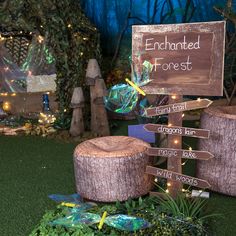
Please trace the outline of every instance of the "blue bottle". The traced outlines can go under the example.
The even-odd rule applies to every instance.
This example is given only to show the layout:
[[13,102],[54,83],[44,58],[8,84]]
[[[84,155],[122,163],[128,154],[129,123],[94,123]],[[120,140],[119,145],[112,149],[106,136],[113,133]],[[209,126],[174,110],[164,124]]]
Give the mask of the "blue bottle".
[[49,103],[49,99],[48,94],[43,94],[43,112],[47,112],[50,111]]

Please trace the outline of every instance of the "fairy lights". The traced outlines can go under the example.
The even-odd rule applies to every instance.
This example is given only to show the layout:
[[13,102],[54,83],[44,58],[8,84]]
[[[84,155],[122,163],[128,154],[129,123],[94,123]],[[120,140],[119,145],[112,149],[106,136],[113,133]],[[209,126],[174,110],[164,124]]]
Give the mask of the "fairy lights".
[[48,114],[40,112],[38,122],[41,124],[50,124],[54,123],[56,119],[54,115],[52,114]]
[[180,165],[184,166],[187,162],[188,160],[187,160]]
[[0,96],[8,96],[8,93],[0,93]]
[[10,102],[6,102],[8,101],[4,102],[2,107],[5,112],[6,110],[6,112],[11,110],[11,106]]
[[174,140],[174,144],[178,144],[180,142],[177,140],[178,139]]
[[174,101],[177,97],[176,95],[172,95],[171,97]]
[[39,35],[37,39],[39,43],[42,43],[44,39],[43,36]]

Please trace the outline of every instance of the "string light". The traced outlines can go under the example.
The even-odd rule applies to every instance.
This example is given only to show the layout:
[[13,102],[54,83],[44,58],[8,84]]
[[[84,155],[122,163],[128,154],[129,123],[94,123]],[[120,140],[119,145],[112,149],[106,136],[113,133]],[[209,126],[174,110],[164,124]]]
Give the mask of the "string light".
[[1,34],[0,36],[0,41],[1,41],[5,40],[4,36],[3,38]]
[[0,93],[1,96],[8,96],[8,93]]
[[39,43],[42,43],[44,39],[43,36],[39,35],[38,38],[37,38]]
[[201,98],[197,98],[197,101],[200,102],[201,100]]
[[83,52],[81,52],[80,55],[83,56]]
[[73,26],[70,24],[68,24],[67,27],[70,28]]
[[164,191],[167,193],[169,193],[169,190],[167,189]]
[[171,98],[175,100],[177,97],[176,95],[172,95]]
[[14,39],[12,38],[14,37],[10,36],[10,40]]
[[168,127],[172,126],[171,122],[170,124],[169,122]]
[[154,182],[158,182],[158,179],[156,178],[155,177]]
[[169,188],[171,185],[171,183],[168,182],[167,185]]
[[186,114],[182,114],[182,117],[186,116],[184,115]]
[[11,104],[8,102],[4,102],[3,105],[3,107],[2,107],[4,111],[10,111],[11,107]]
[[48,114],[47,114],[40,112],[39,118],[38,121],[40,124],[51,124],[55,122],[56,118],[54,115]]
[[89,39],[87,37],[83,37],[83,41],[84,39],[85,41]]
[[187,146],[190,152],[191,150],[192,152],[192,147],[183,141],[183,144]]
[[179,143],[178,140],[174,140],[174,144],[178,144]]
[[16,96],[16,93],[12,93],[11,96]]
[[5,67],[4,70],[7,71],[9,70],[9,67]]
[[187,162],[188,160],[187,160],[180,165],[184,166]]

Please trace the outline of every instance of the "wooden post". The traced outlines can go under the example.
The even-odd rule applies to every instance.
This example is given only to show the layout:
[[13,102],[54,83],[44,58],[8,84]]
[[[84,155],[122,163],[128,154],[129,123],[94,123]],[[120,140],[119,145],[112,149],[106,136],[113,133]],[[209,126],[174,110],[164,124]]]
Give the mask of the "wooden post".
[[108,121],[106,109],[105,109],[103,97],[107,94],[107,92],[104,80],[102,79],[96,79],[95,84],[95,97],[93,101],[93,105],[95,109],[95,118],[96,116],[95,125],[96,129],[92,129],[92,132],[94,132],[98,134],[100,136],[109,136],[110,134],[109,124]]
[[71,107],[73,108],[73,112],[70,129],[70,134],[75,137],[81,135],[84,131],[84,125],[82,109],[84,106],[84,99],[83,92],[81,87],[76,87],[73,92],[71,103]]
[[[167,165],[168,170],[176,172],[181,174],[182,172],[182,166],[181,157],[177,157],[175,158],[168,158]],[[167,184],[167,188],[169,192],[169,193],[172,197],[176,197],[178,193],[182,190],[182,186],[181,182],[173,181],[168,179]],[[168,148],[182,149],[182,136],[176,135],[168,135]],[[172,113],[168,115],[168,125],[171,126],[171,125],[176,126],[182,126],[182,112],[178,112],[176,113]],[[182,96],[180,95],[170,95],[169,98],[169,104],[178,103],[182,102]]]
[[90,59],[88,63],[88,64],[86,72],[86,84],[90,86],[90,94],[91,112],[91,131],[93,132],[97,130],[97,121],[96,114],[97,116],[96,109],[96,104],[93,102],[96,97],[95,81],[96,79],[100,79],[102,78],[100,69],[98,63],[96,59]]

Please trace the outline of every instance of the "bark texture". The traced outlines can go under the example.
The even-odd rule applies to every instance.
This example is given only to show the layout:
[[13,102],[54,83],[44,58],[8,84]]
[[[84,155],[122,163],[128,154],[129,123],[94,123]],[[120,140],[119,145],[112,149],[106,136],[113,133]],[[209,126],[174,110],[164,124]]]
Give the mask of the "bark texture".
[[197,161],[197,177],[208,181],[212,185],[211,189],[215,191],[229,195],[236,196],[236,134],[235,136],[236,128],[236,106],[223,106],[219,107],[210,107],[204,111],[201,117],[201,128],[210,130],[210,139],[201,139],[199,145],[199,149],[202,150],[211,152],[214,156],[211,160],[205,161]]
[[108,136],[110,135],[110,131],[107,114],[103,98],[106,94],[106,88],[105,83],[103,79],[96,79],[94,89],[95,87],[95,97],[93,101],[94,111],[95,114],[91,114],[95,117],[93,125],[91,122],[91,131],[98,134],[98,136]]
[[84,130],[84,125],[82,108],[84,107],[84,99],[83,92],[81,87],[76,87],[74,90],[71,102],[71,107],[73,108],[73,112],[70,129],[70,134],[75,137],[80,135],[83,134]]
[[145,173],[146,166],[152,163],[152,158],[147,156],[146,151],[150,145],[138,139],[124,136],[108,136],[85,141],[77,146],[74,152],[74,164],[76,183],[77,192],[81,194],[84,198],[96,201],[109,202],[118,201],[123,201],[129,198],[135,198],[147,194],[153,186],[154,177]]

